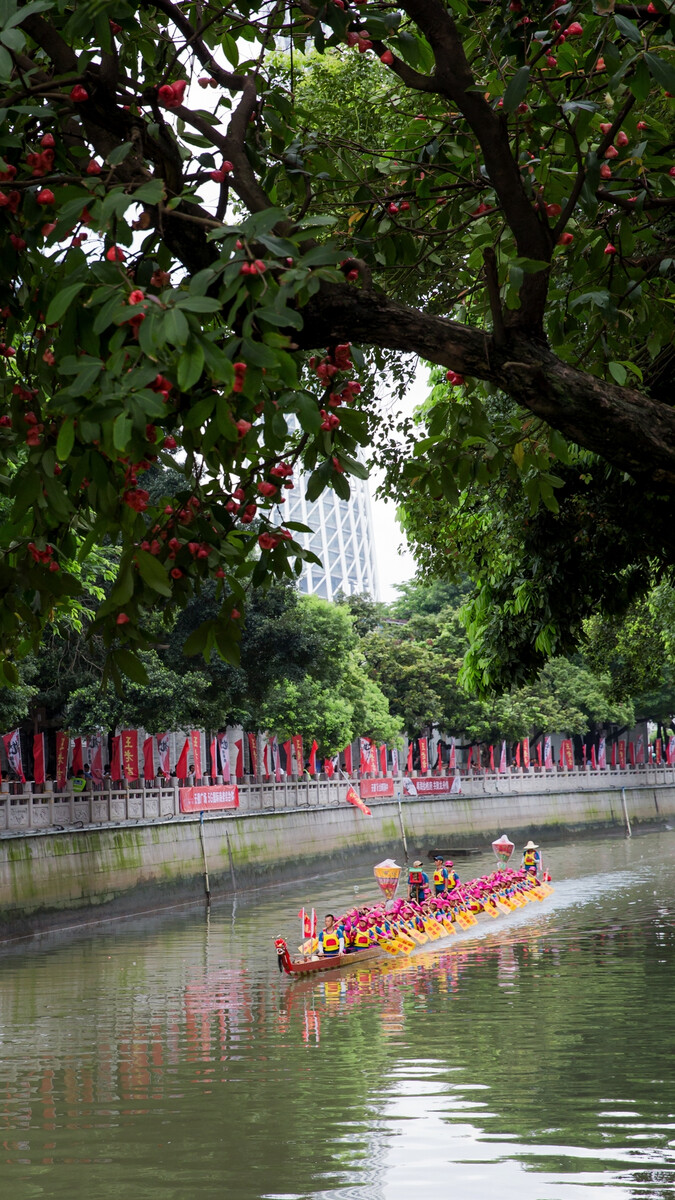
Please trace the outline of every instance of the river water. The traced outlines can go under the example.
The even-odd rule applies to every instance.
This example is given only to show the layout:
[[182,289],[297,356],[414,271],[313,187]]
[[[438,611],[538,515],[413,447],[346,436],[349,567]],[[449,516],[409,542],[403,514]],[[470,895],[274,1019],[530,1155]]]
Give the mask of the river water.
[[[289,980],[278,973],[272,940],[279,932],[298,942],[298,908],[314,904],[321,913],[375,897],[376,885],[364,867],[216,905],[207,918],[202,906],[117,922],[24,944],[0,957],[0,1184],[3,1200],[203,1200],[409,1200],[411,1193],[481,1200],[499,1195],[520,1200],[576,1200],[603,1187],[603,1200],[675,1195],[675,832],[545,847],[556,891],[549,899],[483,924],[403,963],[392,960],[319,982]],[[457,863],[464,878],[492,868],[488,856]]]

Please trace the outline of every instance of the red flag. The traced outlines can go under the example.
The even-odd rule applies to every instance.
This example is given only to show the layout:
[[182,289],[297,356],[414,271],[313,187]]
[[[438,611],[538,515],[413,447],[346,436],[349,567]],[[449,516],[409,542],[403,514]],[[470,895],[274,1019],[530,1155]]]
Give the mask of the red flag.
[[274,772],[275,782],[280,783],[282,779],[281,758],[279,743],[276,734],[272,739],[272,759]]
[[354,787],[350,785],[347,790],[346,796],[345,798],[347,802],[358,808],[366,815],[372,815],[370,809],[365,804],[356,791]]
[[73,739],[72,768],[73,775],[84,770],[83,769],[82,737]]
[[220,760],[221,774],[224,782],[230,782],[230,768],[229,745],[229,741],[226,733],[220,733],[217,737]]
[[426,738],[419,738],[418,743],[420,759],[420,772],[424,774],[428,772],[429,765],[428,756],[428,743]]
[[617,749],[616,742],[613,741],[611,751],[611,767],[615,768],[617,764]]
[[124,773],[127,780],[135,780],[139,778],[138,734],[138,730],[123,730],[121,735],[122,739],[122,758]]
[[176,770],[175,768],[176,777],[183,780],[187,779],[188,773],[188,757],[190,745],[190,741],[186,737],[182,751],[176,764]]
[[633,741],[631,740],[628,744],[628,751],[629,761],[631,766],[635,766],[635,750]]
[[145,739],[143,743],[144,779],[155,779],[154,757],[153,748],[153,738],[150,736]]
[[538,764],[541,769],[542,763],[542,746],[540,740],[537,743],[537,754]]
[[284,742],[283,747],[286,758],[286,775],[290,778],[292,774],[292,765],[291,740]]
[[656,762],[659,766],[662,761],[662,741],[660,738],[656,738],[655,747]]
[[565,756],[565,764],[568,770],[573,770],[575,766],[573,744],[571,739],[566,739],[564,744]]
[[213,737],[210,744],[211,775],[212,780],[219,775],[218,768],[218,760],[217,741],[215,737]]
[[247,736],[248,738],[249,750],[251,766],[251,774],[257,779],[259,776],[258,770],[259,766],[258,759],[258,753],[257,736],[254,734],[249,732]]
[[309,772],[313,775],[317,773],[316,756],[318,745],[317,741],[313,739],[309,757]]
[[352,744],[350,743],[344,748],[344,767],[345,773],[351,776],[353,772],[353,761]]
[[235,742],[235,746],[237,753],[235,771],[235,777],[238,779],[244,777],[243,762],[243,740],[238,738]]
[[521,765],[521,744],[519,740],[516,745],[515,758],[515,764],[517,769],[519,769]]
[[369,772],[371,765],[371,746],[370,739],[366,737],[359,738],[360,762],[360,771],[363,776]]
[[618,750],[619,768],[623,770],[626,766],[626,745],[625,740],[620,740],[619,743]]
[[266,740],[263,745],[263,774],[265,778],[269,778],[270,775],[268,757],[268,743]]
[[529,769],[530,765],[530,753],[529,738],[525,738],[522,740],[523,760],[523,765],[524,769]]
[[490,771],[494,772],[495,768],[494,761],[494,747],[491,743],[489,753],[489,763]]
[[502,739],[500,756],[499,773],[505,773],[507,769],[506,741]]
[[112,782],[120,782],[122,777],[121,764],[121,738],[119,735],[112,738],[112,748],[110,774]]
[[201,742],[201,735],[199,730],[191,730],[190,737],[193,762],[195,775],[195,779],[200,779],[203,777],[202,770]]
[[467,764],[467,771],[471,769],[472,760],[473,754],[473,744],[469,748]]
[[63,788],[65,784],[67,773],[69,749],[69,736],[64,732],[57,732],[56,737],[56,777],[59,788]]
[[292,735],[292,742],[295,755],[297,773],[299,778],[303,774],[304,766],[303,740],[300,735]]
[[595,745],[591,745],[591,765],[592,769],[597,769],[597,761],[596,754]]
[[25,783],[25,777],[23,769],[20,736],[20,732],[18,728],[7,735],[2,735],[8,762],[10,768],[19,778],[22,783]]
[[156,735],[158,757],[159,761],[159,768],[165,777],[170,777],[170,742],[168,733]]
[[379,747],[379,763],[380,771],[383,776],[386,776],[387,772],[387,749],[386,744]]
[[409,743],[408,748],[406,768],[409,773],[413,770],[413,744],[412,739]]
[[455,769],[456,767],[456,747],[455,740],[454,736],[451,740],[451,745],[449,757],[448,762],[448,770]]
[[333,760],[330,758],[326,758],[324,761],[324,772],[329,780],[333,778],[335,769]]
[[34,770],[33,775],[35,783],[41,785],[45,783],[45,752],[44,733],[35,733],[33,739],[33,748]]

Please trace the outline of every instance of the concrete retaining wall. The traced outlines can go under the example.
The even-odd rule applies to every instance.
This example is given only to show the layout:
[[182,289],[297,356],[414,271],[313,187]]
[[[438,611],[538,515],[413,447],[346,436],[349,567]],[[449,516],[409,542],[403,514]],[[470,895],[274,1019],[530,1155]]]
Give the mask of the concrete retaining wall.
[[[204,865],[198,819],[175,822],[149,822],[90,829],[25,834],[0,839],[0,940],[93,918],[158,907],[203,896]],[[402,846],[397,802],[380,802],[368,818],[348,805],[258,814],[208,815],[202,828],[213,897],[286,879],[304,878],[310,870],[333,868],[371,852],[395,854],[401,862]],[[621,789],[594,789],[590,791],[403,800],[402,811],[410,858],[435,846],[487,846],[493,838],[505,831],[518,843],[535,834],[545,841],[561,840],[565,833],[623,827]],[[644,786],[624,789],[631,824],[661,823],[675,817],[675,786]]]

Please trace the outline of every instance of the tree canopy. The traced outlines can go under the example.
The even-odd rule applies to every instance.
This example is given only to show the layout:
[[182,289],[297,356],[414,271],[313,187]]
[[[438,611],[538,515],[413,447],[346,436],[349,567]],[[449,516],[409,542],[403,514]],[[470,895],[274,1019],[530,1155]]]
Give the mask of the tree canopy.
[[[82,593],[81,563],[108,541],[120,547],[116,581],[91,622],[113,676],[143,680],[148,614],[170,620],[207,581],[217,586],[218,609],[191,632],[185,651],[235,661],[247,592],[272,576],[293,576],[305,555],[283,515],[283,498],[302,465],[311,498],[328,486],[349,497],[348,475],[364,474],[360,449],[376,443],[397,480],[412,530],[441,505],[450,565],[458,538],[494,549],[496,568],[482,573],[476,627],[484,638],[467,670],[475,683],[490,679],[496,641],[522,651],[512,621],[545,597],[528,632],[531,671],[564,646],[564,631],[613,592],[625,567],[625,604],[647,581],[649,563],[671,564],[675,465],[671,280],[675,237],[672,96],[675,90],[672,0],[641,4],[525,4],[520,0],[421,0],[277,4],[127,3],[78,2],[5,0],[0,15],[0,217],[5,251],[0,260],[0,460],[8,515],[0,532],[0,639],[5,683],[18,679],[14,659],[32,649],[56,611]],[[532,519],[542,546],[557,542],[539,525],[566,508],[572,527],[588,504],[588,478],[615,522],[627,500],[659,518],[640,580],[630,578],[630,548],[596,581],[582,555],[584,585],[570,615],[550,605],[558,583],[541,554],[539,578],[519,576],[525,524]],[[405,383],[414,354],[449,371],[411,445],[394,445],[378,404],[390,381]],[[163,495],[145,484],[156,462],[173,467],[180,485]],[[490,641],[495,606],[508,626]]]

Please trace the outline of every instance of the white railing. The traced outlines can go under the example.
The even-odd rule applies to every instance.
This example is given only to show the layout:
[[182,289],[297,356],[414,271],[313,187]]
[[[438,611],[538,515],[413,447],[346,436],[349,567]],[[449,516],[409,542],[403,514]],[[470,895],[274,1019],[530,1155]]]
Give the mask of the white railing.
[[[56,784],[36,785],[1,784],[0,789],[0,837],[25,832],[51,831],[119,824],[198,819],[198,813],[181,814],[178,780],[163,780],[126,786],[112,785],[96,788],[89,783],[85,792],[73,792],[71,785],[60,791]],[[509,795],[542,795],[626,788],[675,787],[675,767],[650,765],[627,769],[515,770],[501,774],[489,772],[460,775],[461,792],[451,797],[458,801]],[[223,817],[344,806],[347,783],[352,782],[358,791],[359,781],[341,778],[330,780],[287,780],[279,784],[250,780],[238,783],[239,805],[237,809],[216,811],[213,815]],[[446,791],[411,796],[403,793],[403,779],[399,776],[394,779],[394,799],[411,805],[433,799],[447,799],[454,776],[426,776],[448,783]],[[370,807],[393,802],[391,796],[366,800]]]

